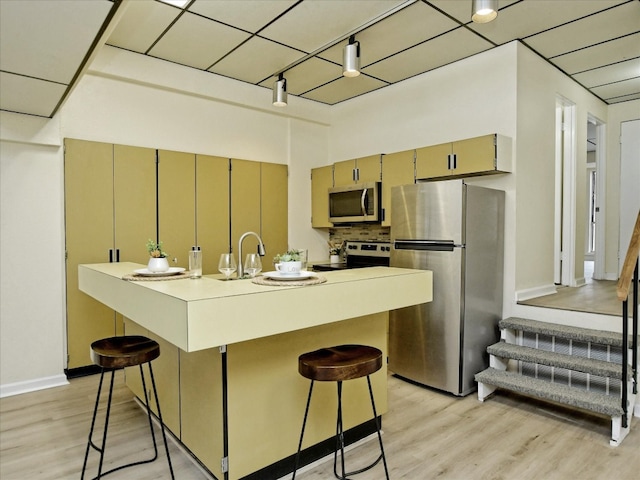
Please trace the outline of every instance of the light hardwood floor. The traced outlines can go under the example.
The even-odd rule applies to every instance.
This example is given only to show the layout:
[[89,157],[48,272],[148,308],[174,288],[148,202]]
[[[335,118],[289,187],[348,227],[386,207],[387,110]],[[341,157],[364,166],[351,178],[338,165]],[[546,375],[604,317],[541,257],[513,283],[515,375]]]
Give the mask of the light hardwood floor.
[[[640,470],[640,419],[634,418],[635,427],[620,447],[609,447],[610,426],[607,419],[501,392],[482,404],[475,395],[459,398],[389,377],[389,410],[383,421],[385,447],[392,479],[441,479],[445,480],[490,479],[529,480],[606,479],[627,480],[636,479]],[[71,380],[69,386],[4,398],[0,402],[0,479],[7,480],[79,479],[98,378],[94,376]],[[133,400],[119,375],[114,399],[115,407],[108,451],[107,467],[131,460],[137,455],[149,452],[145,415]],[[152,464],[118,472],[106,477],[113,479],[169,479],[167,466],[161,451],[161,458]],[[185,480],[209,478],[174,444],[170,446],[177,480]],[[371,460],[377,453],[377,441],[370,441],[347,453],[348,468],[355,468]],[[299,473],[300,480],[333,479],[331,460]],[[360,480],[384,479],[382,466],[378,464],[373,470],[353,477]],[[90,466],[96,466],[95,453]]]

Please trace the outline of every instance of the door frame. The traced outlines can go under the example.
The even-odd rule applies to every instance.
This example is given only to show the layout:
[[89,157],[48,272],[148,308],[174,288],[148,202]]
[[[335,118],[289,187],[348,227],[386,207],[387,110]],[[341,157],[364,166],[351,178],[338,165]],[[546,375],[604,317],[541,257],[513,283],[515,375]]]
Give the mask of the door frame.
[[576,257],[575,253],[576,233],[576,104],[561,96],[556,96],[556,164],[555,197],[554,259],[554,283],[569,286],[577,286],[575,275]]
[[595,218],[596,228],[596,247],[594,255],[594,268],[593,279],[605,279],[605,254],[606,250],[605,245],[606,238],[605,233],[606,191],[606,124],[593,115],[588,114],[588,121],[596,123],[596,147],[595,152],[596,174],[596,213]]

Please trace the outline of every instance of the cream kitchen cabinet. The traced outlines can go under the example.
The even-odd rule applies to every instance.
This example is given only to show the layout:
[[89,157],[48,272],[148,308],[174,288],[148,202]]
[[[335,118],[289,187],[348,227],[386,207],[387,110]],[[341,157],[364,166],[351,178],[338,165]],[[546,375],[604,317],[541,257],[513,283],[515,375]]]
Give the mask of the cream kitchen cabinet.
[[328,228],[334,226],[329,220],[329,213],[328,192],[329,188],[333,187],[333,165],[315,168],[311,170],[311,200],[312,204],[311,221],[312,228]]
[[[263,271],[270,271],[273,258],[276,254],[287,251],[288,247],[288,166],[284,164],[260,163],[261,171],[260,201],[261,209],[261,221],[260,234],[266,248],[266,255],[263,261]],[[243,252],[250,253],[247,249]]]
[[505,173],[511,171],[511,141],[506,137],[494,134],[438,145],[420,148],[416,150],[416,179],[430,179],[442,177],[462,177],[500,173]]
[[191,153],[158,150],[158,240],[162,241],[167,252],[170,266],[188,268],[188,252],[196,242],[196,201],[195,186],[196,182],[195,167],[195,155]]
[[334,186],[341,186],[361,183],[376,182],[381,180],[381,155],[371,155],[373,156],[364,157],[352,160],[337,162],[334,165]]
[[230,240],[230,218],[229,214],[230,202],[229,174],[230,162],[228,158],[203,155],[196,155],[196,236],[196,244],[201,247],[203,254],[203,275],[218,273],[218,266],[219,254],[228,251]]
[[413,184],[415,180],[415,149],[406,151],[383,155],[382,160],[382,199],[383,215],[382,226],[391,226],[391,191],[392,187],[402,185]]
[[[250,231],[257,233],[262,239],[267,253],[263,259],[263,271],[270,269],[274,255],[287,250],[288,240],[288,170],[286,165],[258,162],[245,160],[231,159],[231,248],[235,255],[237,262],[244,262],[244,258],[240,259],[237,247],[239,240],[243,233]],[[243,243],[243,255],[257,252],[257,239],[252,236],[247,236]]]
[[146,238],[155,238],[156,228],[155,150],[150,149],[71,139],[65,139],[65,158],[64,162],[65,186],[66,277],[67,313],[67,369],[71,370],[92,365],[89,346],[95,340],[121,333],[121,318],[114,311],[95,301],[78,290],[78,264],[116,261],[128,261],[146,263],[148,257],[145,247]]

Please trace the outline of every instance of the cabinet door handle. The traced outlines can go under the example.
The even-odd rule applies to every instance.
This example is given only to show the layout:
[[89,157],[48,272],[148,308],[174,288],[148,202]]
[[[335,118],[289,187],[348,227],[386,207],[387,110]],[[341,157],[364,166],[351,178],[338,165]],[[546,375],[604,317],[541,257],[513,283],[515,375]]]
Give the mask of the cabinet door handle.
[[116,249],[116,262],[120,262],[120,253],[119,249]]
[[452,156],[453,158],[453,169],[457,169],[457,154],[454,153]]
[[113,250],[111,249],[109,249],[109,263],[113,263]]

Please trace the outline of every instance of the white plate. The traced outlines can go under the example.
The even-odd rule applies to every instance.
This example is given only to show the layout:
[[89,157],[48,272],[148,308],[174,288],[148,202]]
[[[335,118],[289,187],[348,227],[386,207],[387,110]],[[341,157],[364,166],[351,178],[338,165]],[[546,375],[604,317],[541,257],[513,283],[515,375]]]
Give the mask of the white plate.
[[185,268],[179,267],[170,267],[168,271],[162,272],[153,272],[146,269],[142,269],[134,270],[134,273],[143,276],[168,276],[177,274],[185,271]]
[[317,276],[314,272],[302,271],[298,274],[294,275],[290,274],[283,274],[277,271],[273,271],[271,272],[267,272],[262,275],[266,277],[271,279],[284,280],[288,280],[292,281],[297,280],[302,280]]

